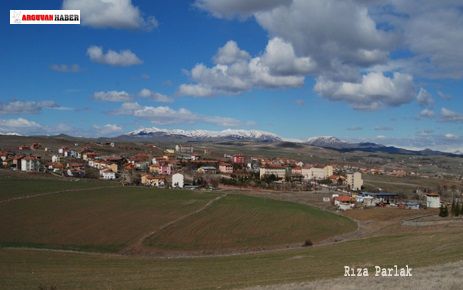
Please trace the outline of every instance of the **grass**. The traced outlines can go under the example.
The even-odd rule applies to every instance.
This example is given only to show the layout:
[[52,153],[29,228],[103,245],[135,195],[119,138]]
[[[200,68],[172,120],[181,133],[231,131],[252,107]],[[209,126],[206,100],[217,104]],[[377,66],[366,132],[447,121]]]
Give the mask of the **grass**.
[[260,249],[269,247],[293,244],[302,245],[306,239],[317,242],[332,236],[356,230],[356,224],[349,219],[312,207],[295,203],[255,197],[231,194],[215,203],[210,207],[199,213],[159,232],[145,241],[145,245],[151,247],[170,250],[191,251],[220,251],[238,249]]
[[264,254],[208,258],[184,259],[154,259],[135,257],[64,253],[14,249],[0,249],[0,280],[6,289],[33,289],[41,285],[54,285],[59,289],[205,289],[241,287],[305,281],[334,277],[343,275],[343,265],[372,267],[374,265],[388,266],[409,264],[412,268],[454,261],[463,259],[463,232],[455,230],[442,234],[412,234],[378,237],[324,246]]
[[115,185],[114,183],[95,180],[86,180],[84,179],[76,181],[71,181],[71,179],[45,178],[24,178],[24,176],[21,178],[15,175],[0,175],[0,201],[12,198],[55,191],[71,189],[78,189],[94,187],[109,186]]
[[163,224],[199,208],[217,195],[210,193],[200,193],[189,191],[156,190],[147,188],[119,187],[103,189],[60,193],[34,198],[19,200],[0,205],[0,245],[83,250],[100,251],[109,252],[118,250],[145,233],[157,228]]
[[433,178],[432,177],[428,178],[411,176],[402,177],[398,177],[382,175],[374,175],[364,174],[363,177],[364,181],[364,185],[367,190],[372,190],[377,188],[381,188],[385,191],[404,193],[413,193],[416,188],[428,188],[432,190],[437,190],[439,186],[447,185],[449,188],[453,185],[457,185],[461,184],[455,180],[448,180]]

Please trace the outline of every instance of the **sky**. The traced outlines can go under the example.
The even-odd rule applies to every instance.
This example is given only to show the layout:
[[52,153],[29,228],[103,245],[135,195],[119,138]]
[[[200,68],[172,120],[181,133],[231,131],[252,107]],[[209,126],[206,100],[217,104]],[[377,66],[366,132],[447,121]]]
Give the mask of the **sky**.
[[[117,136],[143,127],[216,130],[235,129],[261,130],[275,133],[285,138],[303,140],[311,136],[335,136],[348,141],[368,141],[414,149],[429,148],[452,152],[463,150],[463,4],[457,0],[226,0],[162,1],[106,0],[19,1],[13,0],[0,3],[2,18],[0,32],[0,133],[16,133],[24,135],[52,135],[61,133],[77,136]],[[81,25],[9,25],[9,9],[19,10],[60,9],[77,9],[81,11]]]

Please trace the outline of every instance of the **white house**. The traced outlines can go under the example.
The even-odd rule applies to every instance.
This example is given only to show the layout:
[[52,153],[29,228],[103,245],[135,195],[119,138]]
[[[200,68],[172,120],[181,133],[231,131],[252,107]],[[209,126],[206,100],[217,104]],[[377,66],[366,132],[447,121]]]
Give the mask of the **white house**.
[[284,179],[286,176],[287,172],[286,168],[282,167],[274,166],[269,166],[265,167],[260,167],[259,171],[260,179],[262,179],[266,176],[270,176],[273,175],[277,177],[279,179]]
[[172,175],[172,187],[175,188],[183,188],[184,186],[184,175],[180,173],[175,173],[177,174]]
[[22,159],[21,160],[21,170],[24,171],[28,172],[39,171],[40,167],[40,161],[34,156],[27,156]]
[[440,206],[440,196],[436,193],[430,193],[426,194],[426,204],[427,208],[439,208]]
[[333,175],[333,167],[329,165],[326,166],[322,168],[311,167],[313,168],[302,168],[301,173],[306,180],[322,180],[327,178]]
[[60,162],[60,157],[56,155],[53,155],[52,157],[52,161],[53,163]]
[[104,170],[100,170],[100,175],[103,179],[108,180],[112,180],[116,179],[116,175],[112,170],[108,169],[102,169]]

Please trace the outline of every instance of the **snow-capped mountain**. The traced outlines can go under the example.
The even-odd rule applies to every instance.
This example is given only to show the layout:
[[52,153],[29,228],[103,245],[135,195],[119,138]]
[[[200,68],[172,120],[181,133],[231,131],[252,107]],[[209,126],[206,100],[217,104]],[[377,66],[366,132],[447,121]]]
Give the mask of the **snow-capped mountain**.
[[22,136],[21,134],[14,132],[0,132],[0,135],[13,136]]
[[320,147],[337,147],[341,145],[343,145],[350,144],[337,138],[333,136],[320,136],[318,137],[311,137],[307,139],[305,143],[309,145]]
[[154,137],[183,138],[187,138],[195,140],[207,140],[214,139],[219,141],[234,140],[269,142],[270,141],[281,141],[282,139],[276,134],[269,132],[256,130],[228,129],[220,131],[202,130],[193,130],[171,129],[162,129],[154,127],[150,128],[144,128],[129,132],[126,136],[135,137]]

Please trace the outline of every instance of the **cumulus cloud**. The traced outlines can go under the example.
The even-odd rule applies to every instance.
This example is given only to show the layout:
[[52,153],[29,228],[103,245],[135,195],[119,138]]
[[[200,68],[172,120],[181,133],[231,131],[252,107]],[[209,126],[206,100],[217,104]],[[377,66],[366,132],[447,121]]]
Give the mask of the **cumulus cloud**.
[[106,124],[102,126],[96,125],[93,126],[99,136],[109,136],[114,135],[123,131],[123,128],[115,124]]
[[454,122],[463,122],[463,114],[455,112],[446,108],[442,108],[441,111],[441,116],[443,121]]
[[374,110],[382,108],[386,106],[399,106],[409,102],[415,97],[416,93],[412,76],[406,74],[394,73],[392,77],[388,77],[381,73],[371,72],[362,76],[361,82],[337,82],[321,77],[317,78],[315,89],[318,93],[327,98],[334,101],[344,101],[349,103],[354,109],[361,110]]
[[155,124],[165,125],[167,124],[190,123],[208,123],[226,127],[235,127],[241,125],[240,121],[232,118],[217,116],[208,116],[196,114],[185,108],[174,109],[167,106],[160,106],[156,107],[152,106],[143,106],[135,102],[127,102],[122,104],[121,108],[112,113],[119,115],[129,115],[148,120]]
[[50,67],[50,69],[57,72],[66,73],[75,73],[80,71],[80,66],[77,64],[52,64]]
[[105,53],[101,47],[97,46],[90,46],[87,50],[87,54],[92,61],[97,63],[110,65],[113,66],[119,66],[123,67],[141,64],[142,60],[138,58],[138,56],[129,50],[122,50],[118,52],[111,50],[109,50]]
[[81,23],[84,25],[97,28],[135,29],[141,29],[150,30],[159,26],[155,16],[143,17],[142,13],[138,7],[134,6],[131,0],[63,0],[63,9],[77,10],[81,10]]
[[196,83],[182,84],[179,88],[179,94],[202,97],[220,94],[234,94],[249,90],[255,87],[271,88],[290,87],[297,87],[303,85],[304,81],[304,76],[314,69],[315,64],[309,57],[297,57],[291,45],[279,38],[273,38],[268,43],[264,53],[262,55],[251,58],[248,52],[240,49],[235,41],[228,41],[223,47],[219,48],[217,54],[213,57],[215,65],[211,68],[203,64],[197,64],[189,73],[190,77]]
[[154,100],[158,102],[162,102],[166,103],[174,101],[173,100],[171,97],[152,91],[148,89],[144,88],[139,92],[139,96],[144,98],[148,98]]
[[113,102],[126,102],[131,100],[132,98],[127,92],[123,91],[98,91],[93,94],[93,97],[95,100]]
[[[356,109],[372,109],[410,102],[415,98],[417,94],[403,94],[402,87],[390,88],[397,92],[384,95],[380,88],[379,98],[386,96],[385,101],[378,100],[373,95],[364,93],[365,89],[360,89],[365,76],[383,73],[385,82],[390,84],[398,81],[388,76],[399,74],[404,77],[418,76],[428,78],[463,78],[463,34],[463,12],[460,1],[408,0],[381,1],[337,0],[247,1],[225,0],[197,0],[195,5],[219,18],[252,17],[268,34],[270,39],[280,39],[289,45],[299,58],[309,58],[314,67],[306,72],[300,71],[299,78],[293,78],[285,86],[289,87],[299,85],[304,82],[303,75],[312,74],[317,75],[316,91],[331,100],[342,100],[341,96]],[[222,91],[204,81],[194,84],[188,84],[181,87],[180,92],[204,96],[214,95]],[[429,117],[434,100],[424,88],[415,99],[423,108],[423,113]],[[284,72],[286,67],[264,62],[261,55],[258,62],[274,77],[278,71]],[[235,78],[222,78],[222,82],[230,82],[236,93],[257,85],[246,83],[246,89],[241,89]],[[342,91],[347,87],[356,87],[362,93],[358,98]],[[236,47],[229,45],[230,52],[238,52]],[[283,61],[279,64],[290,65],[292,61]],[[405,86],[409,88],[413,85],[405,80]],[[406,51],[410,53],[391,54],[399,51]],[[230,62],[225,62],[226,67],[231,67]],[[294,72],[294,64],[289,71]]]
[[6,103],[0,103],[0,114],[22,114],[24,113],[33,114],[41,112],[44,109],[57,109],[61,107],[53,101],[45,100],[47,101],[13,101]]

